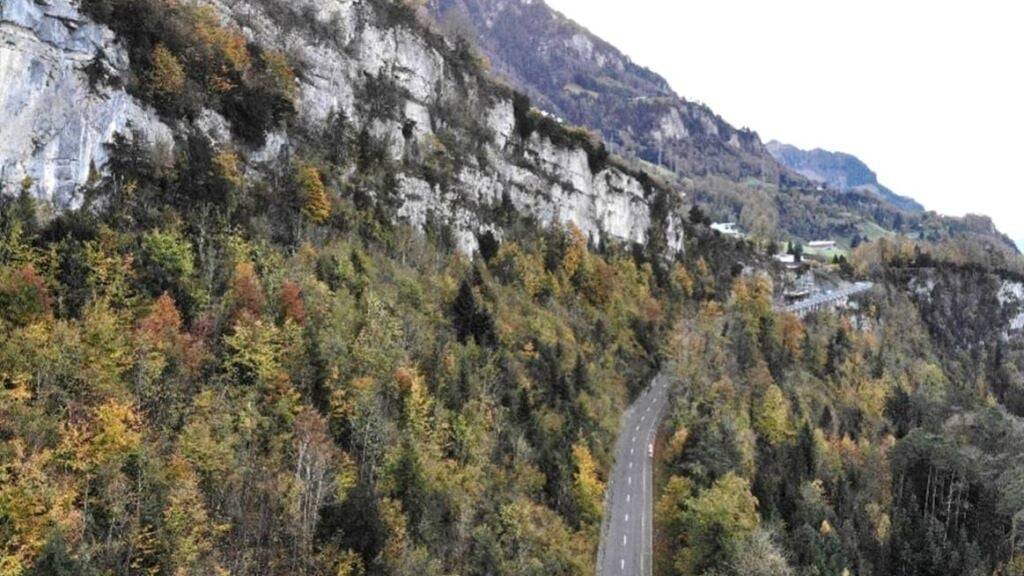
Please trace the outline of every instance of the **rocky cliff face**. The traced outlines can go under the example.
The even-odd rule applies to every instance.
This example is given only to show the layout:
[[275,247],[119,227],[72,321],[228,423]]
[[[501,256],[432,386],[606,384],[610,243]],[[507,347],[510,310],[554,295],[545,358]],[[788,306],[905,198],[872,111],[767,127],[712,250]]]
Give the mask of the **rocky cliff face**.
[[[438,217],[453,226],[461,250],[473,250],[478,232],[495,227],[486,216],[488,206],[509,205],[545,224],[572,222],[595,240],[602,235],[630,242],[646,243],[653,226],[664,227],[669,249],[682,249],[681,214],[653,215],[650,206],[657,191],[638,175],[613,167],[593,167],[584,148],[554,142],[550,135],[518,132],[512,93],[469,71],[449,42],[426,31],[420,23],[393,17],[395,4],[388,1],[328,0],[254,0],[239,2],[210,1],[225,22],[239,29],[253,44],[285,51],[298,68],[297,119],[270,135],[259,150],[232,142],[247,155],[252,174],[258,163],[287,156],[303,136],[321,131],[328,121],[341,113],[356,129],[382,141],[390,160],[400,166],[398,214],[416,226]],[[154,141],[168,142],[185,128],[180,121],[172,130],[136,99],[117,86],[131,65],[110,30],[90,21],[65,0],[43,6],[27,0],[7,0],[3,3],[0,57],[0,105],[9,121],[0,128],[0,161],[8,184],[29,175],[37,182],[37,192],[63,205],[74,204],[74,190],[88,178],[91,166],[102,168],[105,161],[104,145],[116,132],[139,128]],[[231,140],[230,122],[209,109],[186,128],[199,128],[219,143]],[[426,178],[424,165],[439,148],[450,162],[450,178]],[[98,85],[89,75],[97,65],[112,79]],[[374,113],[380,99],[395,104],[386,114]]]
[[1010,312],[1010,318],[1009,327],[1011,331],[1016,332],[1024,331],[1024,283],[1020,282],[1004,281],[999,297],[1000,301]]
[[114,134],[131,126],[157,140],[169,142],[170,132],[155,115],[120,88],[103,81],[103,77],[116,78],[126,73],[129,65],[126,54],[109,30],[82,17],[75,5],[67,0],[54,0],[45,3],[28,0],[2,0],[0,4],[0,161],[0,183],[19,183],[30,177],[38,194],[52,199],[59,207],[75,204],[75,189],[88,178],[91,167],[104,165],[106,157],[104,147]]
[[768,153],[755,132],[731,126],[706,106],[686,101],[675,93],[662,76],[638,65],[614,47],[538,0],[429,0],[428,7],[441,24],[471,36],[482,48],[498,72],[525,89],[540,107],[571,122],[600,130],[604,137],[615,144],[616,150],[662,165],[686,175],[720,175],[735,179],[754,177],[776,182],[782,170]]
[[848,154],[817,149],[809,151],[775,141],[767,143],[767,149],[780,163],[813,181],[826,185],[841,192],[858,191],[865,191],[875,194],[901,209],[912,212],[921,212],[925,209],[921,204],[910,198],[898,195],[878,182],[877,175],[869,167],[856,157]]

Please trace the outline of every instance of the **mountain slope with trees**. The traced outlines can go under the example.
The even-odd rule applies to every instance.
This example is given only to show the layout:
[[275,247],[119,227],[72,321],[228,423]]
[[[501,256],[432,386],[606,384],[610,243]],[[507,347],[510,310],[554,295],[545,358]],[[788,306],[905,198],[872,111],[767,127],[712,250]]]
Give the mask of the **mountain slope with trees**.
[[496,72],[524,90],[541,108],[572,123],[596,128],[617,152],[676,169],[682,173],[724,175],[734,180],[750,177],[776,182],[783,172],[753,131],[735,128],[705,106],[689,102],[678,96],[661,76],[633,62],[619,50],[541,2],[494,0],[430,0],[426,5],[442,26],[456,34],[464,34],[480,45]]
[[808,151],[775,141],[770,141],[766,146],[770,153],[783,165],[799,173],[813,181],[825,184],[842,192],[854,190],[864,190],[878,195],[899,208],[909,212],[924,212],[924,206],[910,198],[898,195],[878,182],[877,176],[869,167],[856,157],[848,154],[817,149]]
[[[124,51],[123,68],[93,56],[72,72],[101,99],[131,100],[170,132],[170,141],[127,129],[111,135],[86,178],[68,177],[75,200],[56,208],[36,177],[5,182],[0,199],[0,576],[375,575],[593,575],[613,445],[623,409],[655,373],[676,369],[681,383],[657,454],[664,473],[658,508],[661,569],[689,574],[1021,574],[1021,454],[1024,352],[1009,320],[1021,311],[1004,287],[1021,279],[1019,255],[999,248],[989,219],[903,215],[870,196],[743,182],[711,174],[737,166],[731,153],[690,181],[614,156],[593,133],[558,122],[530,106],[528,97],[488,77],[484,61],[463,38],[441,35],[412,2],[92,0],[27,4],[13,0],[2,5],[45,12],[47,34],[99,29]],[[852,236],[865,216],[916,237],[863,241],[839,273],[874,280],[880,288],[851,315],[825,314],[804,320],[774,313],[771,257],[758,240],[728,238],[712,230],[706,211],[684,205],[677,184],[718,215],[740,205],[748,221],[810,237],[836,230]],[[35,34],[4,21],[0,34]]]
[[609,143],[613,151],[680,185],[692,201],[703,206],[714,221],[736,222],[747,232],[761,238],[810,241],[828,238],[847,246],[881,234],[926,236],[933,239],[970,236],[999,250],[1014,246],[1003,234],[986,232],[956,219],[922,212],[918,206],[871,183],[820,191],[817,183],[778,162],[753,130],[735,128],[706,106],[688,101],[674,92],[663,77],[631,61],[624,53],[539,0],[428,0],[425,7],[448,35],[469,40],[486,56],[496,74],[523,90],[543,111],[598,131]]

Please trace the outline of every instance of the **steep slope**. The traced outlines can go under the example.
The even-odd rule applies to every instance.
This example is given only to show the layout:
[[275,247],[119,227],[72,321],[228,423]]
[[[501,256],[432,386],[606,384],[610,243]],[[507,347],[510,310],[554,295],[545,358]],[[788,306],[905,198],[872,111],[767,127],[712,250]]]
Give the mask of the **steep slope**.
[[[610,156],[599,141],[528,109],[522,96],[489,80],[472,52],[429,31],[408,2],[385,0],[271,0],[182,2],[178,0],[3,0],[1,103],[17,122],[2,121],[4,191],[0,198],[0,573],[13,576],[61,574],[209,574],[419,576],[506,574],[593,574],[610,451],[621,409],[657,368],[667,322],[687,278],[681,266],[684,221],[678,192]],[[709,278],[728,277],[736,258],[705,269]],[[46,42],[51,33],[71,36],[60,49]]]
[[753,177],[776,182],[781,170],[753,131],[735,128],[705,106],[689,102],[677,95],[662,77],[638,65],[614,47],[547,6],[543,1],[513,0],[429,0],[428,7],[443,26],[471,35],[490,59],[494,70],[527,91],[540,107],[571,122],[597,129],[618,151],[689,174],[719,174],[734,179]]
[[633,62],[620,51],[545,4],[542,0],[427,0],[426,7],[448,36],[466,38],[487,56],[495,73],[525,92],[549,114],[598,131],[617,153],[680,183],[692,203],[700,205],[713,220],[734,221],[756,237],[804,240],[831,238],[845,244],[868,238],[901,234],[934,240],[964,236],[1003,249],[1011,245],[1002,234],[965,220],[924,213],[916,202],[890,193],[865,169],[849,165],[848,188],[822,189],[805,176],[779,163],[752,130],[737,130],[705,106],[692,103],[675,94],[663,78]]
[[920,203],[908,197],[898,195],[878,182],[877,175],[865,164],[853,155],[839,152],[833,152],[817,149],[808,151],[772,140],[766,146],[769,152],[783,165],[816,182],[824,184],[843,192],[855,190],[871,192],[883,198],[898,208],[911,212],[923,212],[924,208]]
[[76,185],[87,181],[92,166],[105,164],[106,157],[104,146],[116,132],[125,130],[129,125],[153,138],[170,141],[170,133],[153,111],[131,97],[122,89],[103,81],[105,77],[126,75],[130,69],[127,54],[108,29],[84,18],[73,4],[65,0],[43,3],[26,0],[6,0],[0,3],[0,122],[0,184],[7,182],[21,183],[27,175],[35,180],[39,189],[62,207],[72,203]]
[[[0,160],[7,191],[24,182],[39,196],[70,207],[81,203],[94,168],[103,168],[115,132],[137,132],[149,141],[160,135],[158,148],[181,150],[187,139],[200,134],[217,151],[233,151],[246,178],[265,178],[266,166],[294,162],[297,156],[314,156],[341,181],[346,179],[345,163],[374,164],[380,177],[365,194],[417,227],[431,222],[451,227],[462,250],[471,251],[479,234],[496,226],[489,207],[507,206],[546,224],[574,222],[594,243],[603,237],[644,244],[656,227],[670,250],[680,248],[680,214],[652,214],[650,207],[659,194],[673,194],[638,172],[610,163],[600,142],[514,107],[515,93],[488,80],[471,53],[428,31],[406,4],[387,1],[282,2],[277,0],[224,3],[216,1],[167,9],[159,0],[131,3],[88,0],[82,4],[85,14],[64,0],[45,6],[24,0],[3,3],[5,65],[0,69],[1,105],[15,120],[0,127]],[[331,163],[323,150],[341,142]],[[93,23],[88,16],[99,19],[110,28]]]

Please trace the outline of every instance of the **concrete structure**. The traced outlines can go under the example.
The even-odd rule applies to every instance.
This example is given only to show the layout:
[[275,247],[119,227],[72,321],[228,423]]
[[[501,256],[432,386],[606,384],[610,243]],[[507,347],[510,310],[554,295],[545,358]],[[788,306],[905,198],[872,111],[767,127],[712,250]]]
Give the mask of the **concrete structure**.
[[802,317],[821,310],[842,308],[846,306],[852,296],[865,292],[873,288],[873,283],[867,282],[858,282],[848,287],[836,290],[830,290],[819,292],[799,301],[779,307],[779,310]]

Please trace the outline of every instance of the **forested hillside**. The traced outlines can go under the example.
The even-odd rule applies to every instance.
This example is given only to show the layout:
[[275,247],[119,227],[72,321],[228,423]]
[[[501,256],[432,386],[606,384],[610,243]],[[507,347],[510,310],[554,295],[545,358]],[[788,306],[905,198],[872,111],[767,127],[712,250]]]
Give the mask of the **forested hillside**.
[[[60,133],[3,133],[16,150],[4,155],[0,199],[0,575],[158,575],[591,574],[596,555],[606,473],[620,415],[634,391],[656,371],[684,275],[675,264],[683,243],[681,196],[664,183],[611,157],[598,138],[543,117],[513,90],[491,80],[471,47],[437,35],[406,2],[171,2],[163,0],[95,0],[39,4],[19,0],[0,4],[0,36],[11,40],[15,56],[64,80],[51,88],[63,102],[82,90],[80,106],[52,108],[53,116],[91,140],[97,124],[126,122],[98,151]],[[129,101],[148,121],[134,125],[99,103]],[[18,109],[18,126],[51,126],[36,104]],[[3,69],[14,94],[35,94],[17,67]],[[86,40],[109,39],[110,54]]]
[[673,350],[681,383],[665,430],[657,516],[660,528],[656,557],[660,574],[732,574],[737,575],[842,574],[1022,574],[1021,543],[1017,527],[1024,508],[1022,444],[1024,437],[1024,351],[1019,334],[1011,336],[1008,321],[1021,311],[1000,295],[1007,280],[1020,281],[1016,273],[941,259],[928,249],[884,241],[859,250],[855,261],[883,284],[850,314],[821,313],[802,321],[772,311],[770,280],[758,275],[735,282],[730,302],[696,305],[673,330]]
[[592,574],[611,441],[629,393],[655,371],[682,272],[610,245],[597,254],[576,227],[543,230],[511,213],[504,242],[487,237],[475,259],[454,252],[444,229],[421,231],[387,223],[299,168],[296,194],[220,180],[225,196],[191,195],[191,172],[183,155],[164,174],[151,164],[150,150],[127,147],[114,159],[120,168],[94,186],[91,205],[41,223],[30,195],[3,201],[0,255],[0,574]]
[[[671,409],[657,442],[656,570],[664,575],[1024,574],[1019,524],[1024,515],[1024,265],[988,218],[906,214],[869,194],[816,190],[760,164],[760,143],[699,107],[690,109],[718,156],[683,146],[675,174],[642,159],[614,155],[595,132],[559,122],[489,73],[487,59],[463,36],[427,19],[422,1],[208,0],[8,0],[0,3],[4,90],[0,158],[0,576],[312,576],[593,575],[616,436],[625,409],[656,373],[674,380]],[[836,237],[851,254],[824,274],[874,282],[877,288],[848,311],[799,318],[774,311],[786,274],[773,257],[778,239]],[[737,217],[751,236],[733,239],[710,229],[711,220]],[[654,75],[632,67],[637,94],[665,89]]]

